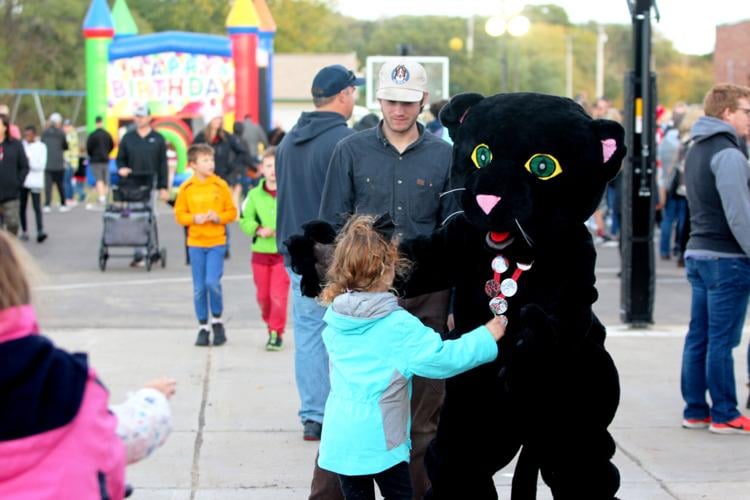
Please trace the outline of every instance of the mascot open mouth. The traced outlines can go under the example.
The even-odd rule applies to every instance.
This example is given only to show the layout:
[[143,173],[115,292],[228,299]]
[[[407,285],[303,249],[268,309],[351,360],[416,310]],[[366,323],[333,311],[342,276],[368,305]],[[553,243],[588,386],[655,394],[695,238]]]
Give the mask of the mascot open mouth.
[[486,239],[486,243],[492,248],[496,250],[502,250],[506,248],[513,243],[515,238],[511,234],[510,232],[497,232],[491,231],[487,233]]

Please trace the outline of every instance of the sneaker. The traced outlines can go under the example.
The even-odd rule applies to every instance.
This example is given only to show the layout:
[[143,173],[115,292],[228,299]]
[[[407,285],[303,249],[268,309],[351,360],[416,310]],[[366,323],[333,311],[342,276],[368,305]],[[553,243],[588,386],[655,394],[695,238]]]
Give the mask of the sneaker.
[[103,211],[104,209],[104,204],[96,203],[87,203],[85,207],[86,210],[93,211]]
[[51,213],[51,207],[49,206],[44,206],[42,210],[44,214],[45,213]]
[[220,321],[211,325],[213,332],[213,345],[218,346],[223,345],[227,340],[224,327]]
[[25,232],[24,232],[19,236],[19,240],[22,241],[29,241],[29,237],[27,233]]
[[48,235],[46,233],[42,232],[38,234],[36,238],[37,243],[43,243],[48,237]]
[[750,435],[750,419],[742,415],[730,421],[722,423],[711,423],[708,431],[719,434],[741,434]]
[[269,331],[269,337],[268,341],[266,345],[266,351],[280,351],[282,348],[282,336],[277,333],[279,332],[273,331]]
[[306,420],[303,425],[303,439],[306,441],[319,441],[321,438],[322,424],[311,420]]
[[210,332],[205,328],[200,328],[198,334],[195,344],[197,346],[209,346],[210,342],[209,343],[209,338]]
[[[749,409],[750,409],[750,395],[749,393],[748,398],[746,404],[746,408]],[[747,386],[750,390],[750,383],[748,383]]]
[[688,429],[703,429],[708,428],[711,423],[711,417],[707,417],[703,419],[683,419],[682,423],[682,427]]
[[59,208],[59,212],[61,213],[65,213],[70,211],[71,209],[71,207],[66,205],[61,205]]

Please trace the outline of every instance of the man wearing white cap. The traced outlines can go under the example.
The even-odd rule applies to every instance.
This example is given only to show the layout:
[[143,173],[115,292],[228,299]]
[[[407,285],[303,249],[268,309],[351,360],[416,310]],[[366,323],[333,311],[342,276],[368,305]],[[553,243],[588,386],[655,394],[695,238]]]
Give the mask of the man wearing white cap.
[[[123,194],[147,185],[149,195],[154,186],[159,190],[159,198],[164,201],[169,200],[168,183],[167,148],[163,136],[151,128],[150,112],[147,106],[140,106],[135,109],[134,116],[135,129],[127,132],[120,141],[116,160],[117,172],[120,177],[118,187]],[[138,248],[134,254],[134,260],[130,263],[132,267],[145,265],[143,252]]]
[[[413,60],[395,59],[384,64],[380,70],[376,94],[383,116],[378,126],[355,134],[340,141],[335,148],[327,173],[320,210],[320,218],[339,226],[353,213],[378,215],[389,211],[396,225],[395,236],[402,240],[430,234],[459,209],[455,197],[440,195],[448,190],[452,157],[450,145],[425,130],[417,118],[428,101],[427,75],[424,68]],[[422,498],[429,485],[424,465],[424,454],[437,429],[439,410],[442,405],[444,390],[443,381],[414,377],[413,381],[410,471],[414,498]],[[399,301],[401,305],[428,326],[440,332],[445,332],[450,292],[445,291]],[[311,498],[335,498],[333,494],[315,496],[316,484],[321,484],[326,472],[316,468]],[[335,482],[324,481],[334,489]]]

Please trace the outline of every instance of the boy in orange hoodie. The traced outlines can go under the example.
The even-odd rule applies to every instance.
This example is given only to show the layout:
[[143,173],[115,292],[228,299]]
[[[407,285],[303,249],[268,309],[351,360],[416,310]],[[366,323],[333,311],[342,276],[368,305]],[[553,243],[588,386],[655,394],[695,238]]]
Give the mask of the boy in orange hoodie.
[[193,176],[181,185],[173,210],[178,223],[189,228],[187,242],[192,271],[194,294],[194,305],[199,324],[199,330],[195,346],[209,346],[208,308],[210,303],[211,317],[211,329],[213,333],[213,345],[217,346],[226,343],[225,329],[221,321],[223,306],[221,282],[226,250],[226,225],[236,219],[237,211],[232,199],[232,194],[226,182],[215,174],[214,153],[212,148],[205,144],[195,144],[188,149],[188,166],[193,169]]

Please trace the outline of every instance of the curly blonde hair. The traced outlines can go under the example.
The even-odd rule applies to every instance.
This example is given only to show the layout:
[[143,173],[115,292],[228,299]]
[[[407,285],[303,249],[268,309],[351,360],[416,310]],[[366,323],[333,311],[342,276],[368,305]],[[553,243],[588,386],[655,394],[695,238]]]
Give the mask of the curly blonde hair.
[[14,238],[9,235],[6,231],[0,230],[0,310],[18,306],[31,304],[31,289],[25,273],[26,263],[26,259],[22,257],[22,253]]
[[409,270],[411,266],[410,262],[399,254],[397,240],[388,241],[373,228],[375,217],[364,215],[356,215],[351,217],[337,238],[332,261],[327,272],[327,283],[320,296],[321,303],[330,304],[336,297],[349,291],[371,291],[385,287],[390,287],[395,276],[404,276]]

